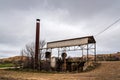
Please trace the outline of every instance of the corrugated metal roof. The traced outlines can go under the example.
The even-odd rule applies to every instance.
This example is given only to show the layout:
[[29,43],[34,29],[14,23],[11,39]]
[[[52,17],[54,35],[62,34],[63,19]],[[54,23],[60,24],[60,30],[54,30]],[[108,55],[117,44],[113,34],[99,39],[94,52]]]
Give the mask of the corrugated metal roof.
[[96,43],[96,42],[93,36],[84,36],[86,37],[82,37],[69,39],[62,40],[49,42],[47,44],[47,48],[56,48],[63,47],[76,46],[87,44],[92,43]]
[[96,42],[93,36],[87,36],[83,37],[75,38],[69,39],[61,40],[49,42],[46,43],[52,43],[65,41],[72,40],[80,39],[89,38],[90,42],[95,43],[96,43]]

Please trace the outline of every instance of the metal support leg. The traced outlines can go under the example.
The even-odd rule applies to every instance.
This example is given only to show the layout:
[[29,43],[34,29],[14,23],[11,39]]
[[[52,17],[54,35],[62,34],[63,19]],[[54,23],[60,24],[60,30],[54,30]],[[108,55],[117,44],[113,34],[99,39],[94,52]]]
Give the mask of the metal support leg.
[[89,57],[88,56],[89,52],[88,45],[87,43],[87,62]]
[[94,60],[96,63],[96,42],[94,45]]

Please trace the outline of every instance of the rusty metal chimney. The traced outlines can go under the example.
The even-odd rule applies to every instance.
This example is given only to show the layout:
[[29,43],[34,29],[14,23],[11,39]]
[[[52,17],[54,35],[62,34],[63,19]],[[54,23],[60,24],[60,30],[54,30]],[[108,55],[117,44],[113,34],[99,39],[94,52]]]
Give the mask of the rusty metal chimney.
[[40,31],[40,19],[36,19],[36,36],[35,49],[35,56],[34,69],[38,69],[39,64],[38,66],[38,60],[39,48],[39,37],[40,33],[39,35]]

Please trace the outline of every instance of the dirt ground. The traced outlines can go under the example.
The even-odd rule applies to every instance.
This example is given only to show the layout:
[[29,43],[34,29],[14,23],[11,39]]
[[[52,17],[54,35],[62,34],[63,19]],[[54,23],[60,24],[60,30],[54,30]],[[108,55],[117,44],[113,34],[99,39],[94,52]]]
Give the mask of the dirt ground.
[[55,74],[51,73],[40,73],[26,72],[16,71],[12,71],[0,70],[0,80],[120,80],[120,61],[115,61],[111,62],[100,62],[102,63],[101,66],[92,71],[88,72],[78,73],[60,73],[62,74],[58,73],[60,74],[54,73]]

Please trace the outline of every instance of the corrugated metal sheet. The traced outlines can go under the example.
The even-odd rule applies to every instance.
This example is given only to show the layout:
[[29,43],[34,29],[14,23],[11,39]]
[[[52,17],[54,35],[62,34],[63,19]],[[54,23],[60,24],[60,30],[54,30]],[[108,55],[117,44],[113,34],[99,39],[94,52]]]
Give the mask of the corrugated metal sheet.
[[90,43],[95,43],[95,40],[93,36],[88,36],[86,37],[76,38],[63,40],[50,42],[47,43],[47,48],[58,48],[63,47],[76,46],[82,45]]

